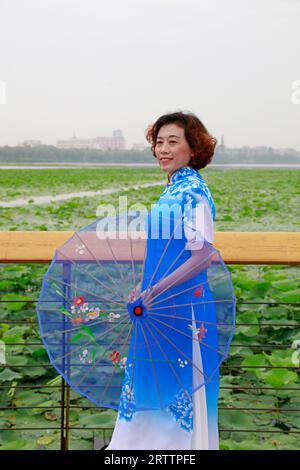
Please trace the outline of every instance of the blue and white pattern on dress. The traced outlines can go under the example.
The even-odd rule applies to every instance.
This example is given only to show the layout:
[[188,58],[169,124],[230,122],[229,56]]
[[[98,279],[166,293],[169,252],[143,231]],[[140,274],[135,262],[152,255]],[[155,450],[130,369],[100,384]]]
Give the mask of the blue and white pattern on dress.
[[168,183],[161,195],[158,202],[161,202],[167,196],[177,202],[181,202],[181,204],[191,204],[193,209],[203,197],[206,197],[210,205],[214,221],[216,217],[216,210],[212,195],[207,185],[198,170],[196,170],[189,166],[178,169],[171,175],[171,183]]
[[125,370],[125,377],[123,383],[122,390],[120,398],[119,411],[120,418],[122,418],[130,422],[136,410],[136,406],[135,402],[134,391],[132,384],[131,376],[129,374],[129,368],[132,367],[132,364],[128,364]]
[[[200,322],[204,315],[209,315],[212,325],[209,332],[212,349],[205,348],[200,351],[200,343],[190,336],[190,331],[180,317],[192,319],[190,308],[185,306],[191,303],[191,286],[207,284],[206,270],[177,286],[170,287],[167,294],[170,298],[159,300],[159,316],[153,312],[149,317],[149,328],[152,352],[155,356],[155,369],[145,353],[147,345],[143,335],[139,333],[136,347],[132,336],[128,357],[128,364],[132,364],[136,356],[140,359],[135,362],[134,378],[130,369],[126,370],[116,424],[108,450],[125,449],[218,449],[218,426],[217,411],[219,382],[218,369],[211,381],[207,384],[195,383],[195,377],[200,381],[210,368],[215,369],[218,356],[215,352],[217,337],[215,326],[216,316],[212,293],[208,298],[209,302],[205,307],[197,302],[195,306],[195,319]],[[187,225],[192,222],[196,209],[205,201],[212,224],[216,214],[215,204],[209,189],[199,172],[188,165],[175,171],[148,216],[146,256],[141,289],[146,289],[150,282],[154,284],[181,265],[191,256],[190,250],[185,248],[190,243],[195,243],[192,231],[187,230]],[[184,223],[179,232],[183,237],[163,237],[163,221],[170,222],[168,227],[172,229],[181,217],[177,217],[180,210]],[[184,324],[188,333],[176,337],[176,349],[168,340],[177,330],[185,332]],[[182,367],[181,361],[192,354],[191,360]],[[168,317],[168,325],[162,324],[158,317]],[[159,339],[164,355],[155,341],[155,337]],[[199,238],[207,239],[204,226],[204,231]],[[170,315],[170,308],[174,309],[174,315]],[[159,377],[159,388],[157,384],[155,377]],[[172,298],[176,293],[176,303]],[[173,211],[173,205],[179,208]],[[169,254],[164,256],[166,248]]]
[[191,398],[187,396],[184,391],[180,391],[175,397],[173,401],[167,408],[167,412],[171,414],[174,420],[178,423],[180,427],[186,431],[191,432],[193,431],[193,404]]

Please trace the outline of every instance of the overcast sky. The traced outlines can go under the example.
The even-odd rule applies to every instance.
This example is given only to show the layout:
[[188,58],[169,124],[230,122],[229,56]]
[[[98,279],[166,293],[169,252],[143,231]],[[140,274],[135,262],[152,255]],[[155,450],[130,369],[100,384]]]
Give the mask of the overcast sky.
[[197,115],[212,134],[219,140],[224,134],[225,144],[232,147],[264,145],[276,147],[293,147],[300,150],[300,103],[292,103],[293,83],[300,79],[300,0],[49,0],[0,0],[0,99],[0,145],[14,145],[25,139],[40,139],[46,144],[55,144],[56,139],[70,138],[74,131],[78,139],[111,134],[113,129],[122,129],[129,147],[136,142],[145,142],[144,129],[162,114],[175,110],[191,111]]

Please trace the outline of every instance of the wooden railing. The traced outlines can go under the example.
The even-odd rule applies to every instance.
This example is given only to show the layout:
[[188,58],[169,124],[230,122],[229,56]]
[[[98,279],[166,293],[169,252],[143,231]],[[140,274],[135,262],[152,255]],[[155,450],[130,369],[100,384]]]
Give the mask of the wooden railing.
[[[296,265],[300,263],[300,233],[296,232],[216,232],[213,244],[227,264],[271,264]],[[47,263],[51,261],[57,248],[70,238],[75,233],[70,231],[0,231],[0,263]],[[69,429],[80,429],[70,427],[69,421],[70,403],[70,387],[62,378],[61,383],[61,399],[60,403],[61,413],[60,429],[61,433],[61,449],[68,449]],[[98,444],[94,442],[94,448],[99,448],[106,442],[104,434],[104,440]],[[262,429],[254,432],[264,432]],[[274,302],[278,304],[287,302]]]
[[[213,245],[218,249],[225,263],[232,264],[285,264],[294,265],[300,263],[300,232],[216,232]],[[69,239],[75,233],[70,231],[0,231],[0,262],[3,263],[46,263],[52,260],[55,249]]]

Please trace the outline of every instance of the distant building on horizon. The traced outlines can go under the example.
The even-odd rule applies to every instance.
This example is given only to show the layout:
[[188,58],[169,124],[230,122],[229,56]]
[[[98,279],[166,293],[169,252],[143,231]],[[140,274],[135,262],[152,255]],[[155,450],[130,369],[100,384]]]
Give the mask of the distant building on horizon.
[[23,142],[19,142],[17,146],[24,147],[34,147],[43,145],[41,140],[38,140],[33,139],[29,140],[24,140]]
[[147,145],[142,142],[138,142],[140,143],[134,143],[132,146],[132,150],[137,151],[143,151],[147,149],[148,147]]
[[73,149],[89,149],[112,150],[121,150],[126,149],[126,142],[122,132],[122,130],[113,130],[112,136],[99,136],[94,138],[86,139],[81,139],[77,138],[75,134],[69,139],[63,140],[56,140],[56,148]]
[[224,137],[222,134],[221,138],[220,149],[223,150],[225,149]]

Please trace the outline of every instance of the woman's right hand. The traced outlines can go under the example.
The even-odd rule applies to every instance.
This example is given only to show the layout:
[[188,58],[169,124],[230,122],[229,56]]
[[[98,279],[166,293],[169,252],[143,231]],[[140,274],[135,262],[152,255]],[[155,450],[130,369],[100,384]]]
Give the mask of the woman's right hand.
[[137,299],[141,292],[141,282],[139,282],[135,287],[129,294],[128,297],[128,301],[131,302]]

